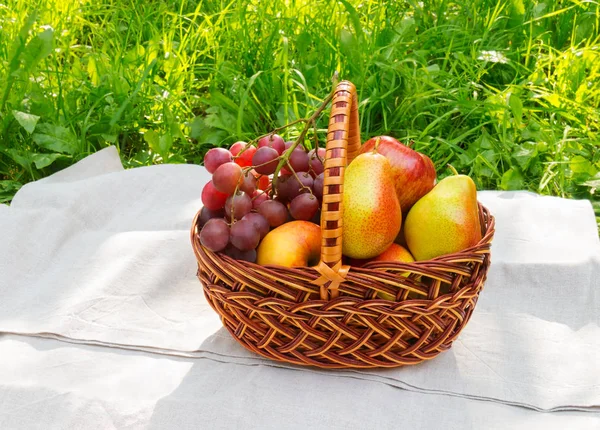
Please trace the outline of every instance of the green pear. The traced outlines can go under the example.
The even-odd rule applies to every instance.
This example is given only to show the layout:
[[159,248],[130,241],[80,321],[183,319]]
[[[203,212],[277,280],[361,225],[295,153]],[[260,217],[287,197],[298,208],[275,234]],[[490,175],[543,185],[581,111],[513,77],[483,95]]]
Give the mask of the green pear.
[[375,257],[385,251],[394,241],[400,229],[402,221],[402,214],[399,201],[396,193],[390,164],[386,157],[372,151],[358,156],[347,166],[344,178],[343,205],[343,233],[342,242],[343,254],[351,258],[364,259]]
[[460,251],[466,248],[476,245],[482,238],[481,228],[479,219],[476,187],[472,179],[464,175],[446,177],[412,207],[405,220],[404,231],[406,241],[409,249],[416,260],[428,260],[435,257]]

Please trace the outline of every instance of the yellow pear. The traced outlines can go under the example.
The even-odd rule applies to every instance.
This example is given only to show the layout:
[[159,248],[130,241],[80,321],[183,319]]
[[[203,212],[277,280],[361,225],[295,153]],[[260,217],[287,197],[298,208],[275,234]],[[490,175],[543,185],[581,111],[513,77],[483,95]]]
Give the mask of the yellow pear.
[[472,179],[464,175],[448,176],[441,181],[427,194],[420,199],[410,210],[405,220],[404,231],[406,241],[409,249],[416,260],[427,260],[439,256],[456,252],[475,245],[481,240],[481,229],[478,212],[476,187]]
[[342,240],[343,254],[351,258],[364,259],[375,257],[387,249],[394,241],[400,229],[402,221],[402,213],[392,177],[391,166],[386,157],[375,152],[369,152],[357,156],[347,167],[344,179],[343,206],[343,236]]

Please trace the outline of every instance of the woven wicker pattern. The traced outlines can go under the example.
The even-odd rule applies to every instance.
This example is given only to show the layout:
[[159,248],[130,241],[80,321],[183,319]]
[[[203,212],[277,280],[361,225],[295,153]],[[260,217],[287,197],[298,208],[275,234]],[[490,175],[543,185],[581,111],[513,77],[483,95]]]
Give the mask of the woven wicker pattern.
[[[295,364],[331,368],[356,368],[393,367],[418,363],[432,358],[448,348],[469,320],[486,277],[490,261],[490,249],[494,231],[494,219],[485,207],[479,206],[483,238],[477,245],[461,252],[426,261],[412,263],[374,262],[357,269],[344,266],[341,261],[341,194],[343,190],[343,171],[347,161],[353,158],[359,146],[358,119],[354,86],[347,82],[341,82],[333,100],[327,146],[325,183],[322,225],[323,236],[322,261],[318,267],[289,268],[258,265],[234,260],[222,254],[216,254],[202,247],[198,237],[197,215],[191,229],[191,240],[198,263],[198,275],[208,302],[221,317],[224,325],[234,338],[246,348],[268,358]],[[378,291],[394,295],[397,301],[377,299]]]

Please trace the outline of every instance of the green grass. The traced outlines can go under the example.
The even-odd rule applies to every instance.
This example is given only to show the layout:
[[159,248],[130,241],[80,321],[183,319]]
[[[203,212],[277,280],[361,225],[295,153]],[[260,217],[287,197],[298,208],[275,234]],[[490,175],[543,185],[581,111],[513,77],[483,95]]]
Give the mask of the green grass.
[[[334,71],[358,85],[363,138],[386,133],[414,142],[414,148],[430,155],[443,176],[447,162],[473,177],[480,189],[527,189],[538,193],[591,200],[600,217],[600,203],[595,190],[600,187],[599,121],[600,117],[600,13],[598,3],[562,0],[500,2],[485,0],[407,2],[337,1],[214,1],[52,0],[36,11],[26,0],[12,0],[0,5],[0,201],[8,202],[22,184],[43,177],[109,145],[117,145],[125,165],[131,167],[160,163],[200,163],[206,149],[259,135],[308,114],[329,92]],[[318,126],[325,129],[325,117]]]

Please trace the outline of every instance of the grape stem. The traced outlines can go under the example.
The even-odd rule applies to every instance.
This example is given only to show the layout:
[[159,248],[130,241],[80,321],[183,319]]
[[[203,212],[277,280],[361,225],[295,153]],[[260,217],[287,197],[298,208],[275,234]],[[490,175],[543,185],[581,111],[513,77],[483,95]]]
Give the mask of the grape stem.
[[301,118],[280,127],[274,129],[270,132],[266,134],[260,136],[248,142],[248,143],[235,157],[234,155],[234,160],[240,157],[242,153],[248,149],[249,147],[256,146],[257,142],[261,139],[272,135],[276,133],[292,126],[298,123],[309,121],[307,119]]
[[309,129],[316,121],[334,97],[336,88],[334,85],[334,88],[324,101],[310,117],[302,120],[305,124],[304,128],[289,149],[284,152],[279,158],[279,162],[273,176],[272,185],[273,183],[272,192],[272,197],[277,185],[278,175],[282,167],[287,164],[291,154],[296,147],[303,141]]
[[300,189],[306,189],[312,196],[313,192],[310,187],[308,187],[302,183],[300,179],[295,171],[289,163],[288,164],[287,168],[291,171],[293,175],[296,179],[299,184],[300,184],[302,188]]

